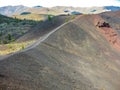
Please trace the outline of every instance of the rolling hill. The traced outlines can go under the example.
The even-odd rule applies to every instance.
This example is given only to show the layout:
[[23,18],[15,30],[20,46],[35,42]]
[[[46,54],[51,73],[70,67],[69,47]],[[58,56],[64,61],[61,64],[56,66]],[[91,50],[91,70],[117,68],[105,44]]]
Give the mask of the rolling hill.
[[48,15],[44,14],[28,14],[24,15],[14,15],[11,17],[23,20],[25,19],[28,20],[32,20],[39,21],[46,20],[48,17]]
[[[120,59],[120,44],[120,40],[119,36],[114,28],[112,28],[102,16],[98,14],[94,15],[79,15],[77,16],[73,19],[69,21],[56,25],[56,27],[52,28],[55,25],[51,24],[48,24],[51,26],[47,26],[43,28],[44,24],[40,26],[39,23],[36,27],[39,31],[38,27],[41,28],[42,26],[43,30],[48,30],[50,29],[46,29],[51,27],[50,31],[46,31],[46,34],[42,34],[42,36],[39,34],[35,36],[40,36],[36,42],[32,45],[22,51],[16,53],[8,56],[0,60],[0,89],[5,90],[5,89],[12,90],[68,90],[120,90]],[[60,20],[62,19],[58,19],[58,21]],[[40,33],[40,31],[37,32]]]
[[7,16],[11,16],[15,14],[15,13],[22,12],[26,9],[28,8],[28,7],[21,5],[17,5],[19,6],[8,6],[0,7],[0,14]]
[[86,8],[85,6],[85,8],[79,7],[73,7],[59,6],[49,8],[40,6],[39,5],[37,6],[32,7],[28,7],[21,5],[17,5],[19,6],[8,6],[0,7],[0,14],[8,16],[17,15],[19,15],[23,12],[30,12],[34,14],[50,14],[54,15],[67,14],[63,11],[68,10],[70,12],[75,11],[86,14],[92,14],[104,12],[109,11],[115,11],[120,10],[120,7],[118,6],[110,6],[96,7],[90,7]]

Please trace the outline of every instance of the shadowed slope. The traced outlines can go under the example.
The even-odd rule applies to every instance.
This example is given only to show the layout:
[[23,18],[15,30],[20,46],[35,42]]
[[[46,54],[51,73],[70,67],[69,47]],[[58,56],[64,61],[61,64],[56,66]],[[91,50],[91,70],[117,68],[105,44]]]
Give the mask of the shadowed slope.
[[0,88],[4,89],[21,90],[120,90],[120,63],[119,58],[120,60],[120,55],[109,43],[98,30],[98,29],[95,25],[97,21],[95,21],[101,19],[101,18],[95,15],[88,15],[86,16],[82,16],[77,18],[73,21],[66,24],[59,28],[47,38],[36,46],[24,51],[13,55],[0,61]]
[[33,39],[37,39],[47,33],[51,31],[56,28],[62,24],[66,22],[66,20],[71,20],[71,16],[58,16],[54,17],[50,20],[48,20],[41,22],[32,28],[31,28],[30,32],[27,33],[19,39],[17,40],[18,42],[23,41],[25,41]]

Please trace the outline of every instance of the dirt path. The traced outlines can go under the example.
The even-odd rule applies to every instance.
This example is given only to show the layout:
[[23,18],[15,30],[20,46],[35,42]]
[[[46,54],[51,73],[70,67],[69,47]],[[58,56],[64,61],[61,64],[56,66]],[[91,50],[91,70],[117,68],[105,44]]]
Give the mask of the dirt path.
[[54,29],[50,32],[41,37],[34,43],[26,47],[24,50],[20,51],[10,54],[4,56],[0,56],[0,60],[1,60],[8,57],[21,52],[24,52],[37,46],[45,40],[51,35],[62,27],[70,22],[72,22],[72,20],[70,21],[65,23]]
[[40,37],[40,39],[39,39],[34,43],[31,45],[30,45],[22,51],[22,52],[33,48],[37,46],[42,42],[45,40],[51,35],[62,27],[70,22],[73,22],[71,21],[68,22],[63,24],[53,30],[47,34],[43,35],[45,36]]

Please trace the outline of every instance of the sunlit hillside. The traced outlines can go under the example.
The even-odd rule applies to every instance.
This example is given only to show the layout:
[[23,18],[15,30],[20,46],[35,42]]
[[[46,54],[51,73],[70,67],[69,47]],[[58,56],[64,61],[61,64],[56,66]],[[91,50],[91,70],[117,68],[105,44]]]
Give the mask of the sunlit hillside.
[[11,17],[20,19],[24,20],[25,19],[28,20],[33,20],[38,21],[47,19],[48,15],[44,14],[29,14],[25,15],[15,15]]
[[28,46],[35,42],[36,41],[28,41],[24,42],[19,42],[21,43],[16,42],[7,44],[0,44],[0,56],[1,56],[13,53],[18,51],[23,50]]

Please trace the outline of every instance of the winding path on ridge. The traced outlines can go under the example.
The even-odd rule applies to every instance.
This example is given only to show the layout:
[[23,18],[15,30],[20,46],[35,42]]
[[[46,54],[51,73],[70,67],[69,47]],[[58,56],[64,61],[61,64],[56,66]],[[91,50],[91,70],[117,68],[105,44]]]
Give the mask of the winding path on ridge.
[[22,51],[25,51],[31,49],[37,46],[45,40],[51,35],[62,27],[67,24],[71,22],[73,22],[71,21],[73,20],[69,21],[61,25],[54,29],[50,32],[39,38],[36,42],[31,45],[30,45],[26,48]]
[[8,57],[17,53],[24,52],[33,48],[37,46],[45,40],[51,35],[65,25],[73,21],[74,20],[69,20],[71,21],[66,22],[63,24],[54,29],[50,32],[44,35],[37,40],[32,44],[27,46],[24,50],[15,52],[4,56],[0,56],[0,60],[1,60]]

